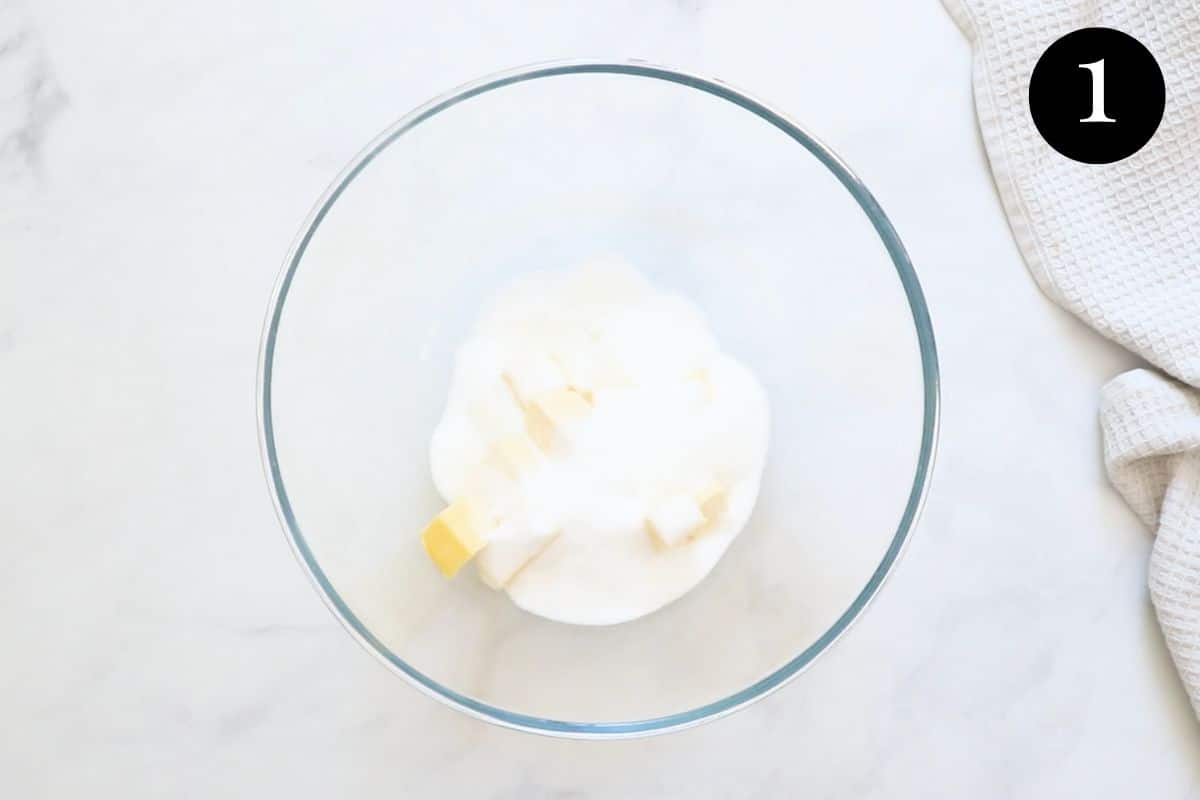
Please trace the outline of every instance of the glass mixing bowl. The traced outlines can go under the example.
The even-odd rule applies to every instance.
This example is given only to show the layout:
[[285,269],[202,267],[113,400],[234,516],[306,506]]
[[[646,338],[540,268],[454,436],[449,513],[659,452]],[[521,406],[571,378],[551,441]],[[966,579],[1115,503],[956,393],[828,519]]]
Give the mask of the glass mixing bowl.
[[[333,613],[357,640],[397,674],[461,711],[503,726],[588,739],[674,731],[731,712],[781,687],[832,645],[877,593],[907,542],[927,489],[938,423],[938,371],[932,330],[918,280],[894,229],[869,191],[829,149],[778,111],[720,82],[639,62],[572,62],[531,66],[477,80],[414,110],[371,142],[337,178],[306,221],[281,271],[263,334],[259,383],[260,440],[271,491],[294,551]],[[759,500],[751,520],[713,572],[685,597],[642,619],[613,627],[571,627],[529,615],[478,582],[469,568],[447,582],[424,556],[418,532],[442,506],[429,475],[428,442],[445,400],[453,353],[488,295],[525,270],[564,268],[592,255],[622,254],[661,287],[682,293],[706,311],[720,345],[752,368],[766,387],[772,407],[771,442]]]

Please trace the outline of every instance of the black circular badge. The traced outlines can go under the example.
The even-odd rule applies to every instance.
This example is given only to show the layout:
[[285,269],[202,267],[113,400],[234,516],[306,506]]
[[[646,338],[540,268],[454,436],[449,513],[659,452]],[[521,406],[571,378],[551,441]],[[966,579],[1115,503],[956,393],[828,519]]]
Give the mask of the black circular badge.
[[1077,30],[1057,39],[1042,55],[1033,70],[1029,91],[1030,110],[1038,131],[1050,146],[1069,159],[1091,164],[1113,163],[1134,154],[1150,140],[1160,123],[1165,108],[1165,88],[1162,72],[1150,51],[1131,35],[1113,29],[1097,27]]

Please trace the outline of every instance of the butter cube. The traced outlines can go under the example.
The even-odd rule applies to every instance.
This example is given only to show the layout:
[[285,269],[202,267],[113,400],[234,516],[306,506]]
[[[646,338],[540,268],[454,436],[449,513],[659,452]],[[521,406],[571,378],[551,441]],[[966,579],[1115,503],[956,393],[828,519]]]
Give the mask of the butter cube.
[[534,442],[544,451],[549,453],[569,445],[572,438],[581,424],[591,412],[591,406],[579,393],[571,389],[562,388],[542,393],[532,400],[527,409],[526,416],[526,428]]
[[476,559],[476,566],[481,580],[492,589],[502,589],[510,583],[518,573],[542,554],[557,537],[557,533],[553,535],[528,538],[496,540],[491,542]]
[[561,367],[547,355],[541,354],[518,360],[510,364],[503,374],[503,378],[517,401],[523,406],[527,406],[537,396],[546,392],[564,387],[566,383],[566,377]]
[[523,421],[524,409],[504,386],[496,385],[487,390],[481,390],[473,402],[469,403],[467,411],[474,426],[485,439],[492,439],[514,430],[519,430]]
[[526,433],[515,433],[502,438],[493,446],[489,454],[489,461],[510,481],[517,482],[527,477],[537,469],[542,459],[541,453]]
[[516,511],[522,502],[520,493],[514,491],[513,481],[500,465],[489,455],[469,471],[463,489],[462,497],[470,499],[470,519],[475,530],[490,534],[502,520]]
[[707,522],[712,522],[725,511],[727,496],[724,487],[718,482],[714,480],[705,485],[695,496],[696,503]]
[[647,530],[658,543],[666,548],[676,546],[694,537],[709,527],[724,510],[726,498],[724,488],[714,480],[693,494],[680,494],[669,497],[654,507],[646,519]]
[[462,565],[485,547],[486,540],[476,526],[471,507],[464,501],[456,501],[441,512],[430,522],[421,534],[421,541],[428,555],[445,577],[453,577]]
[[597,389],[630,385],[631,380],[614,358],[598,346],[584,344],[554,355],[556,362],[561,366],[569,386],[585,397],[590,397]]
[[647,529],[662,546],[669,547],[680,544],[705,523],[705,516],[692,498],[686,495],[676,495],[656,505],[651,511],[646,520]]

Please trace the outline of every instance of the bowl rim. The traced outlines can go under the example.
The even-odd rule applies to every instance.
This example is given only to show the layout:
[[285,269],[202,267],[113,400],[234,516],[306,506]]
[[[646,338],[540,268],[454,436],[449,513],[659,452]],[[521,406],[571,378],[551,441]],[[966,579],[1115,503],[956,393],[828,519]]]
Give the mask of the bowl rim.
[[[783,112],[720,80],[636,59],[620,60],[577,59],[534,63],[490,74],[459,86],[420,105],[385,129],[364,147],[336,177],[310,211],[292,243],[274,284],[260,340],[256,398],[260,453],[274,508],[293,552],[327,607],[356,641],[391,670],[428,695],[475,718],[512,729],[551,736],[584,739],[632,738],[681,730],[731,714],[777,691],[807,669],[849,629],[865,610],[894,569],[908,542],[927,497],[937,446],[940,416],[940,377],[932,323],[916,272],[890,220],[858,176],[826,145]],[[667,81],[711,94],[758,116],[800,144],[837,177],[867,215],[892,259],[910,308],[920,350],[924,396],[922,436],[912,487],[894,537],[864,587],[829,629],[796,656],[761,679],[721,699],[672,714],[638,720],[595,722],[559,720],[509,711],[452,690],[407,663],[371,634],[336,591],[318,564],[300,531],[280,470],[272,417],[272,380],[276,342],[281,316],[291,283],[315,231],[343,191],[377,155],[417,125],[470,98],[509,85],[554,76],[590,73],[615,74]]]

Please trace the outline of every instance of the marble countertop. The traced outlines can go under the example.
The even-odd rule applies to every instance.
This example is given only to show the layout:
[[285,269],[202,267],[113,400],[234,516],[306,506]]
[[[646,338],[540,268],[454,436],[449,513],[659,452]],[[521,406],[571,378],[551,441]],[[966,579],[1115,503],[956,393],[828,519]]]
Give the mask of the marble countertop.
[[[1200,797],[1200,733],[1163,648],[1143,582],[1150,537],[1106,483],[1098,453],[1097,387],[1134,360],[1049,304],[1024,270],[995,196],[972,115],[968,47],[937,2],[737,3],[724,0],[550,4],[302,3],[120,4],[42,1],[0,5],[0,514],[7,556],[0,562],[0,619],[6,634],[0,666],[0,771],[12,797],[160,797],[269,796],[560,798],[655,797]],[[876,605],[832,652],[791,686],[733,717],[672,736],[614,744],[558,741],[490,728],[414,692],[359,649],[330,617],[287,551],[259,467],[253,402],[258,330],[282,254],[313,200],[362,143],[410,107],[454,84],[514,63],[580,56],[640,57],[720,76],[793,112],[847,159],[886,207],[916,263],[937,328],[944,382],[942,443],[932,492],[916,538]]]

